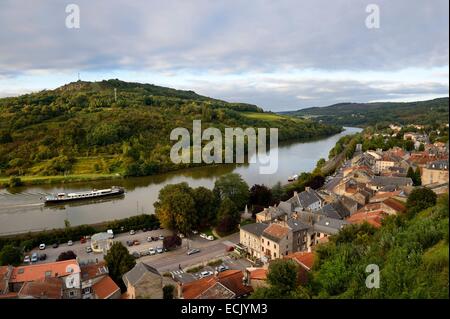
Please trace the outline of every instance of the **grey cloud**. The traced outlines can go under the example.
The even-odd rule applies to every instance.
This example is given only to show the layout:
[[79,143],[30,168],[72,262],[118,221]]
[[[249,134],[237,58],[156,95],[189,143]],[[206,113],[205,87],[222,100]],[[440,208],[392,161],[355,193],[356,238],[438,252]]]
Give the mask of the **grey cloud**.
[[8,0],[2,1],[0,13],[0,74],[17,74],[33,69],[56,70],[102,70],[106,69],[157,70],[173,70],[186,69],[225,72],[270,71],[285,68],[312,68],[330,70],[395,70],[411,66],[422,67],[443,66],[448,65],[448,0],[422,1],[399,0],[395,1],[377,0],[381,10],[381,29],[370,30],[365,27],[366,5],[373,2],[365,0],[349,1],[297,1],[293,0],[267,1],[252,0],[220,1],[99,1],[75,0],[81,9],[81,27],[78,31],[65,28],[65,2],[53,0],[39,1]]

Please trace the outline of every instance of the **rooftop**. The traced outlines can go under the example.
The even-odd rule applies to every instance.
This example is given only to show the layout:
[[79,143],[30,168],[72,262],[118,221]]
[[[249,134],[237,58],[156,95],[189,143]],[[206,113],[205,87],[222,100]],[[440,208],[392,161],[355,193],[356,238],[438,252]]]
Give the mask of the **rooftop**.
[[287,236],[289,232],[289,228],[278,224],[271,224],[264,230],[262,235],[267,238],[276,242],[277,242]]
[[146,273],[152,273],[156,275],[161,276],[159,272],[153,267],[149,265],[142,262],[138,262],[132,269],[123,275],[124,282],[128,281],[130,284],[134,286]]
[[77,260],[73,259],[72,260],[68,260],[56,262],[15,267],[12,273],[10,282],[14,283],[23,282],[35,281],[47,277],[62,277],[67,276],[74,273],[80,273],[80,268],[78,264]]
[[248,224],[240,227],[242,228],[239,228],[254,235],[259,237],[260,236],[261,236],[264,231],[269,225],[264,223],[251,223],[253,224]]
[[120,291],[120,289],[118,285],[112,280],[110,276],[105,276],[105,277],[101,279],[101,280],[94,284],[92,288],[94,293],[97,297],[99,299],[107,299],[112,295],[118,291]]
[[[227,270],[220,273],[216,276],[211,276],[207,277],[197,280],[193,281],[182,286],[182,293],[184,299],[196,299],[201,297],[210,288],[216,285],[216,283],[220,283],[222,285],[230,291],[235,294],[235,297],[241,297],[248,294],[254,290],[252,288],[243,284],[243,275],[242,271],[238,270]],[[227,292],[224,297],[225,297],[229,294]]]
[[382,223],[382,221],[387,215],[384,211],[380,210],[375,210],[377,211],[365,212],[359,212],[352,215],[347,219],[348,222],[352,224],[361,224],[365,222],[366,222],[377,228],[381,227]]
[[315,253],[311,252],[296,252],[283,257],[286,259],[291,259],[295,261],[301,265],[301,266],[309,271],[313,266],[315,259]]
[[25,282],[21,288],[18,294],[19,298],[25,298],[48,299],[62,299],[63,293],[63,282],[61,278],[49,278],[43,278],[35,281],[29,282]]

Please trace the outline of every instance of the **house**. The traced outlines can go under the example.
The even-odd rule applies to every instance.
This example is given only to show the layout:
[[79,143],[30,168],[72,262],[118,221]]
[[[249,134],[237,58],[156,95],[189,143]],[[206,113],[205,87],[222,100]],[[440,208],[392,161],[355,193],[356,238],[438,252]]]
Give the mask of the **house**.
[[304,210],[309,210],[313,211],[317,210],[321,208],[323,204],[323,200],[322,199],[317,193],[317,192],[309,187],[306,187],[304,191],[300,193],[294,192],[294,196],[289,200],[287,200],[295,206],[293,207],[299,207]]
[[163,299],[163,286],[170,285],[176,286],[175,282],[170,278],[162,276],[156,269],[149,265],[142,262],[139,262],[129,271],[122,276],[123,281],[127,288],[127,293],[128,299]]
[[250,268],[246,268],[245,275],[245,282],[253,288],[254,290],[261,287],[266,287],[268,286],[267,281],[268,268],[266,267],[248,267]]
[[118,299],[120,296],[120,289],[116,283],[109,277],[109,271],[104,262],[99,262],[97,263],[91,263],[80,265],[81,275],[81,279],[82,299]]
[[397,156],[392,153],[384,153],[381,158],[375,161],[374,170],[375,173],[380,173],[387,170],[391,167],[396,166],[402,159],[403,158]]
[[350,224],[361,224],[365,222],[366,222],[378,229],[382,225],[382,221],[387,215],[384,211],[380,210],[374,210],[376,211],[364,212],[359,212],[354,214],[350,216],[347,220]]
[[68,260],[56,262],[14,267],[9,282],[9,286],[10,292],[19,292],[25,283],[38,281],[48,277],[53,278],[60,278],[63,283],[63,299],[74,299],[81,298],[81,287],[80,268],[76,259]]
[[[371,212],[376,211],[380,211],[387,215],[396,215],[402,213],[406,211],[406,206],[401,202],[393,198],[388,198],[380,202],[370,203],[366,205],[356,212],[355,214]],[[348,218],[347,221],[349,220]]]
[[370,182],[369,181],[368,186],[373,190],[377,190],[377,191],[385,187],[389,186],[393,186],[400,189],[404,187],[409,187],[413,185],[411,178],[407,177],[396,177],[378,176],[374,176]]
[[440,160],[438,161],[430,162],[422,169],[421,173],[421,177],[422,185],[439,184],[448,183],[449,179],[449,160]]
[[261,252],[264,256],[270,260],[280,258],[292,252],[292,231],[289,227],[283,226],[279,224],[274,223],[269,225],[263,232],[261,238]]
[[185,284],[178,283],[179,298],[188,299],[232,299],[241,298],[249,295],[254,289],[249,285],[244,284],[244,275],[242,271],[238,270],[226,270],[215,275],[196,280]]
[[288,255],[283,258],[285,259],[289,259],[294,261],[298,264],[299,268],[299,272],[298,279],[300,284],[306,284],[308,280],[308,272],[310,272],[314,264],[315,258],[316,260],[316,254],[313,252],[297,252]]
[[121,291],[119,286],[113,281],[109,275],[107,276],[103,276],[99,281],[95,282],[92,286],[92,294],[94,298],[92,299],[120,299],[121,295]]
[[240,227],[240,243],[245,246],[249,255],[255,258],[259,259],[262,257],[261,252],[261,237],[263,232],[269,225],[265,223],[260,222],[258,223],[248,224]]

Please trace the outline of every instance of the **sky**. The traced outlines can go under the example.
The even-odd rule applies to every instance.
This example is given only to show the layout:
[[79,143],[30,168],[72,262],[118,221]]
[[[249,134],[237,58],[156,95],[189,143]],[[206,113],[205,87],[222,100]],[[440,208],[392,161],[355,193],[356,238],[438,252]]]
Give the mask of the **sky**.
[[[196,91],[200,94],[228,101],[256,104],[266,110],[283,111],[344,102],[408,101],[431,99],[449,95],[449,2],[445,0],[424,1],[420,0],[309,0],[213,0],[135,0],[131,1],[101,0],[42,0],[38,1],[16,0],[0,0],[0,97],[18,95],[44,89],[52,89],[78,79],[78,72],[82,80],[95,81],[114,78]],[[79,28],[68,28],[66,7],[74,3],[80,10]],[[379,28],[367,28],[366,20],[373,17],[374,11],[365,11],[371,3],[379,8]]]

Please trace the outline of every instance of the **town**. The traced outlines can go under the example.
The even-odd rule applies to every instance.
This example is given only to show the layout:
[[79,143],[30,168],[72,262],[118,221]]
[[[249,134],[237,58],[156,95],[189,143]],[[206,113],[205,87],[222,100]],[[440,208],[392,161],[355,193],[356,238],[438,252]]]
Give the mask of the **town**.
[[[404,147],[394,146],[384,150],[380,148],[363,150],[363,144],[357,143],[349,156],[345,158],[326,176],[323,184],[318,187],[307,186],[301,191],[293,191],[292,196],[253,214],[246,209],[241,214],[241,222],[238,231],[219,238],[216,233],[206,234],[195,231],[188,235],[179,234],[175,235],[168,229],[134,229],[118,234],[109,231],[95,234],[60,246],[56,244],[48,249],[44,243],[25,256],[22,264],[17,266],[10,265],[0,266],[0,298],[101,299],[173,299],[230,299],[251,297],[254,291],[267,286],[271,265],[280,260],[290,260],[296,264],[298,285],[306,284],[315,262],[317,249],[349,226],[367,224],[376,229],[382,227],[384,218],[406,214],[408,198],[414,190],[424,188],[438,195],[449,193],[449,142],[430,142],[430,133],[426,133],[423,126],[410,126],[415,132],[409,131],[407,127],[392,124],[383,133],[366,130],[362,133],[363,140],[398,138],[401,133]],[[122,274],[118,274],[118,269],[109,267],[107,261],[118,256],[119,249],[124,249],[129,258],[133,260],[133,268]],[[168,249],[168,239],[180,238],[175,249]],[[431,133],[439,135],[439,131]]]

